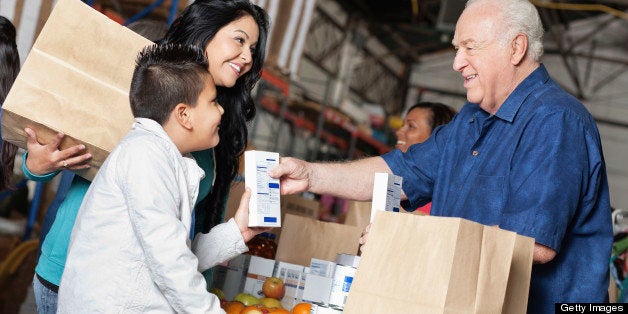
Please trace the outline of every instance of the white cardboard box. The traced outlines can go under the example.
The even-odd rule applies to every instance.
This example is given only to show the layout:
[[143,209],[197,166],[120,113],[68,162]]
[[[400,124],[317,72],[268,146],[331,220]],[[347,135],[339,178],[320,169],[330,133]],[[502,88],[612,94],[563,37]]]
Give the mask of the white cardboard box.
[[230,260],[227,265],[220,265],[215,268],[213,282],[213,286],[222,290],[228,300],[232,300],[237,294],[243,291],[251,257],[250,255],[242,254]]
[[304,287],[304,278],[305,280],[304,272],[306,267],[300,265],[277,261],[274,273],[274,277],[278,277],[284,282],[285,290],[285,294],[281,301],[283,306],[286,308],[291,308],[301,300]]
[[315,275],[333,278],[334,273],[336,265],[336,263],[331,261],[321,260],[323,259],[312,258],[311,260],[309,273]]
[[402,177],[387,173],[375,173],[374,184],[372,198],[372,203],[370,221],[372,222],[375,216],[376,211],[388,211],[399,212],[402,183]]
[[251,150],[245,152],[245,186],[251,188],[251,198],[249,204],[249,227],[281,227],[280,190],[280,184],[278,179],[273,179],[268,175],[268,171],[279,164],[279,154],[274,152],[259,151]]
[[333,282],[333,278],[311,274],[306,274],[305,285],[302,298],[303,301],[312,303],[316,302],[317,303],[328,304]]
[[251,294],[257,297],[263,297],[262,288],[264,282],[268,277],[272,277],[275,267],[275,260],[273,260],[255,256],[251,256],[248,271],[247,273],[243,292]]
[[360,260],[361,256],[348,254],[340,253],[338,253],[336,257],[336,264],[341,265],[351,266],[352,267],[357,268]]

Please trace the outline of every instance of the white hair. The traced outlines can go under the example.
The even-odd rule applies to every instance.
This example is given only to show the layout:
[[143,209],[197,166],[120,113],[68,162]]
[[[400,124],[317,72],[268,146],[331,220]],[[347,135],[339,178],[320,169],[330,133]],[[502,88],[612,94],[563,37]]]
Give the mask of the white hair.
[[[518,33],[524,34],[528,40],[528,48],[527,53],[533,60],[538,62],[543,54],[543,35],[544,31],[539,14],[535,6],[529,0],[497,0],[499,1],[491,1],[501,8],[502,20],[507,31],[502,35],[502,39],[510,41]],[[465,7],[469,7],[473,3],[483,2],[488,0],[468,0]]]

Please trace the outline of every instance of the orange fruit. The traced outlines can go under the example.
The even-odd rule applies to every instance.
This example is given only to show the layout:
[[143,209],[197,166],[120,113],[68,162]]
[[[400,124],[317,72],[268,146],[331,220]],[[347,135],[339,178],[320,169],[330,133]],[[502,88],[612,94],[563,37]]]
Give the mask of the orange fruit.
[[239,314],[245,307],[243,303],[236,301],[226,301],[228,302],[224,302],[223,308],[227,314]]
[[310,314],[312,305],[309,303],[299,303],[295,305],[292,310],[292,314]]
[[269,308],[269,314],[291,314],[290,311],[287,310],[282,308]]
[[260,305],[250,305],[252,306],[247,306],[240,311],[240,314],[264,314],[265,307]]

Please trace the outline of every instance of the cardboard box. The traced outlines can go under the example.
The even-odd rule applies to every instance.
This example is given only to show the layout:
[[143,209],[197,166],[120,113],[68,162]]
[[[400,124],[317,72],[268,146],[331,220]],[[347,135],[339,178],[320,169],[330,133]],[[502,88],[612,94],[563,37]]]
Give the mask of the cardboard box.
[[28,56],[2,107],[2,135],[4,139],[22,148],[26,147],[26,135],[23,129],[28,126],[36,131],[39,143],[46,144],[55,138],[57,132],[64,132],[66,136],[60,145],[61,149],[83,143],[92,156],[90,169],[76,172],[82,176],[91,180],[111,150],[130,129],[133,121],[128,94],[137,54],[142,48],[152,43],[129,29],[116,23],[78,0],[59,0],[54,8]]
[[281,278],[285,286],[285,294],[281,301],[284,308],[291,308],[296,304],[300,302],[303,293],[305,276],[304,274],[305,270],[305,266],[279,261],[277,261],[273,277]]
[[315,258],[312,258],[311,260],[309,273],[315,275],[333,278],[334,273],[336,265],[336,263],[331,261],[324,260]]
[[340,253],[338,254],[337,254],[335,262],[339,265],[343,265],[350,266],[356,268],[357,268],[360,260],[360,256],[341,253]]
[[335,260],[337,253],[358,254],[359,241],[361,230],[354,226],[320,221],[309,218],[286,214],[281,238],[278,244],[276,259],[295,264],[306,266],[310,264],[312,258],[316,258],[326,260]]
[[[288,214],[315,219],[318,219],[319,209],[319,202],[315,200],[311,200],[298,195],[281,195],[281,222],[285,221],[285,215]],[[283,227],[273,228],[270,232],[276,235],[276,242],[279,243]]]
[[372,204],[372,202],[353,201],[349,201],[347,213],[345,219],[345,224],[350,225],[356,226],[360,228],[360,230],[364,230],[366,226],[370,223],[370,219]]
[[280,184],[278,179],[271,178],[268,174],[268,171],[279,164],[279,153],[271,152],[251,150],[245,152],[245,186],[251,188],[251,196],[249,204],[249,227],[281,227],[280,195]]
[[302,300],[306,302],[315,303],[328,304],[333,282],[333,278],[313,274],[309,273],[311,274],[306,274],[304,291],[303,292]]
[[236,295],[244,290],[245,283],[251,258],[251,255],[242,254],[232,259],[225,265],[216,266],[215,269],[212,286],[221,289],[228,300],[232,300]]
[[255,256],[251,256],[247,274],[244,286],[243,292],[251,294],[257,297],[263,297],[262,288],[264,282],[268,277],[272,277],[275,267],[275,260],[267,259]]
[[343,313],[343,311],[339,309],[333,308],[327,305],[313,304],[312,305],[311,314],[339,314]]

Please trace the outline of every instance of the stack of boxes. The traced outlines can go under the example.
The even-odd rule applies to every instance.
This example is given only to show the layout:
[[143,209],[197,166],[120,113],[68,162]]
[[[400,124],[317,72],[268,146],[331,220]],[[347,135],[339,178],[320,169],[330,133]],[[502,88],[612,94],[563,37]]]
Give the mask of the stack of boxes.
[[355,272],[345,271],[350,268],[355,270],[359,261],[359,256],[344,254],[338,254],[335,262],[312,258],[310,267],[243,254],[233,259],[226,265],[219,266],[214,277],[212,286],[222,290],[227,299],[231,299],[241,292],[248,293],[260,298],[264,296],[262,292],[262,286],[265,280],[270,277],[278,277],[284,282],[286,291],[284,297],[281,301],[283,307],[289,309],[298,303],[303,302],[313,303],[313,308],[320,310],[312,313],[341,313]]

